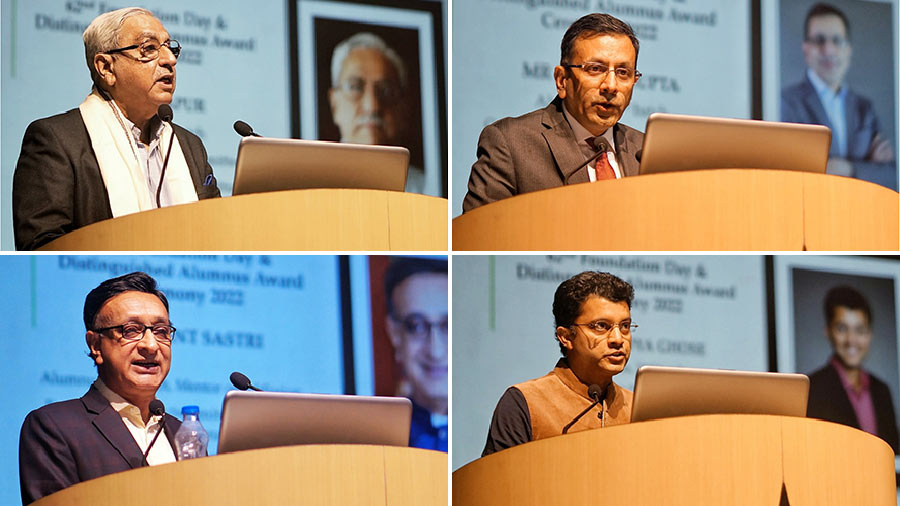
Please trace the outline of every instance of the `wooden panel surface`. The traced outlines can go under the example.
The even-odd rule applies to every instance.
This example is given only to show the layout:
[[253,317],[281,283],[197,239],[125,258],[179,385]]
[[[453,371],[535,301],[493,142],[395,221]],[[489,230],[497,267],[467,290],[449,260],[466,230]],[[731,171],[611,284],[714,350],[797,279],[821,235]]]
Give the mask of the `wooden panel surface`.
[[[568,186],[524,194],[480,207],[453,220],[453,250],[591,250],[595,251],[680,250],[797,251],[807,249],[896,251],[900,246],[900,199],[895,191],[856,179],[788,171],[749,169],[722,169],[659,174]],[[859,223],[860,230],[846,230],[851,223]]]
[[[453,503],[460,506],[524,506],[552,504],[581,505],[595,504],[662,505],[779,505],[783,482],[786,486],[792,506],[807,504],[827,505],[865,504],[876,506],[887,506],[895,501],[893,480],[885,477],[893,474],[893,455],[889,447],[876,438],[855,429],[814,420],[760,415],[710,415],[665,419],[588,431],[550,438],[511,448],[472,462],[453,473]],[[837,480],[844,492],[832,497],[818,490],[837,473],[844,473],[844,480]],[[855,494],[868,502],[846,501]],[[817,458],[830,451],[833,458]],[[852,451],[835,451],[847,445]]]
[[785,418],[783,422],[784,466],[785,481],[791,506],[812,506],[829,504],[854,506],[883,505],[894,505],[897,501],[893,452],[887,443],[862,431],[829,422],[806,423],[806,418]]
[[897,251],[900,247],[900,212],[897,193],[875,184],[859,180],[835,176],[809,177],[804,180],[804,204],[806,227],[806,245],[808,250],[825,251],[837,251],[850,250]]
[[[360,445],[305,445],[242,452],[137,469],[107,476],[84,482],[46,497],[33,504],[40,506],[89,506],[126,504],[265,505],[312,504],[319,505],[406,506],[447,504],[447,454],[427,450]],[[398,480],[398,470],[403,479],[409,479],[405,489]]]
[[104,250],[134,251],[147,250],[169,250],[192,251],[215,250],[241,251],[254,250],[332,251],[447,250],[448,200],[410,193],[348,189],[313,189],[255,194],[214,199],[138,213],[96,223],[74,231],[48,244],[41,249],[61,251]]
[[447,454],[439,452],[427,452],[423,450],[414,450],[425,454],[416,458],[409,458],[410,448],[384,447],[385,463],[385,476],[386,500],[388,505],[428,505],[447,504],[448,492],[448,475],[449,471]]

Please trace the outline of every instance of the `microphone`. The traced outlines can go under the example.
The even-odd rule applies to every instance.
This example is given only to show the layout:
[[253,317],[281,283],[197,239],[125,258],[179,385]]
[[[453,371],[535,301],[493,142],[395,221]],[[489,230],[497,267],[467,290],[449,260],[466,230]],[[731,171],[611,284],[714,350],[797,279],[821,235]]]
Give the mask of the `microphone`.
[[598,384],[591,384],[588,388],[588,396],[595,401],[587,407],[587,408],[580,413],[568,424],[562,429],[562,434],[566,434],[570,428],[588,412],[605,398],[605,392]]
[[161,104],[158,108],[158,115],[162,121],[167,122],[171,122],[173,118],[173,111],[170,105],[166,104]]
[[262,137],[262,136],[254,132],[251,126],[245,122],[240,120],[236,120],[233,127],[236,132],[243,137],[253,136],[258,137]]
[[567,174],[565,178],[565,184],[568,184],[568,179],[582,168],[593,162],[608,151],[612,151],[608,141],[604,138],[600,137],[598,140],[599,145],[596,153],[584,162],[565,174]]
[[[161,192],[165,174],[174,139],[174,128],[172,128],[172,134],[171,134],[168,148],[160,175],[156,198],[157,207],[161,208]],[[169,104],[161,104],[158,108],[157,114],[161,121],[171,124],[173,117],[173,111]]]
[[235,387],[240,390],[245,391],[249,389],[256,391],[262,391],[262,390],[252,385],[250,379],[245,375],[239,372],[235,371],[230,376],[230,380]]
[[[149,405],[149,411],[151,415],[164,417],[160,421],[162,428],[160,431],[159,429],[144,453],[142,460],[142,466],[148,466],[147,455],[148,457],[150,451],[162,432],[167,432],[165,421],[165,408],[163,402],[157,399],[153,399]],[[171,109],[168,110],[171,116]]]

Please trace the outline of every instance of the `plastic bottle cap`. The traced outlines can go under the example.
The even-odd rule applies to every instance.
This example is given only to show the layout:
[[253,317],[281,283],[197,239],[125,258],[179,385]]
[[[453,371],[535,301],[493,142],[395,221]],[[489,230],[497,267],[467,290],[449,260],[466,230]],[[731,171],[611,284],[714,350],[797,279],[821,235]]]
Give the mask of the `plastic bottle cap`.
[[183,415],[194,414],[199,414],[199,406],[193,405],[189,405],[187,406],[183,406],[181,411]]

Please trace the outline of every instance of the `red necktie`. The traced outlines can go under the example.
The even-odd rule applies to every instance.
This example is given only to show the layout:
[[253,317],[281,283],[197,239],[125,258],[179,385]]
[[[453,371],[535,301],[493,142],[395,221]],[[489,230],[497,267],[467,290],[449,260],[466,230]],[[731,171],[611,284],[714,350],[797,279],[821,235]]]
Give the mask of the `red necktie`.
[[616,179],[615,173],[608,159],[609,152],[605,150],[605,146],[600,141],[600,136],[588,139],[588,144],[590,145],[596,150],[604,149],[604,153],[600,155],[595,164],[596,179],[597,181],[611,179]]

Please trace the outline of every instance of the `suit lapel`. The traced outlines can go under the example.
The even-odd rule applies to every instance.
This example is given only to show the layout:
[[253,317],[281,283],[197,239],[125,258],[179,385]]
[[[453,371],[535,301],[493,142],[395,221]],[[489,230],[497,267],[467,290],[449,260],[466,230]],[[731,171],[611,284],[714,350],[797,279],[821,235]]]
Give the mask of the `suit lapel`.
[[93,385],[82,400],[88,412],[95,415],[91,422],[103,436],[117,451],[131,468],[142,467],[143,454],[122,420],[120,415],[111,406],[109,402]]
[[180,426],[180,421],[176,418],[165,413],[164,417],[165,435],[177,459],[179,454],[174,438],[178,429]]
[[623,177],[637,176],[639,172],[640,165],[634,154],[639,147],[631,145],[627,138],[626,131],[619,123],[615,123],[613,135],[615,140],[617,160]]
[[807,77],[803,91],[804,91],[803,102],[805,106],[816,123],[833,128],[815,89]]
[[546,141],[564,184],[572,184],[589,182],[587,166],[575,169],[585,161],[578,145],[571,127],[566,120],[562,110],[562,100],[558,97],[545,108],[542,117],[542,123],[546,129],[541,133]]
[[857,113],[859,106],[857,96],[853,93],[847,90],[844,103],[844,113],[846,128],[846,143],[847,141],[846,152],[847,158],[860,157],[864,157],[869,153],[854,153],[853,148],[855,144],[855,137],[859,135],[871,135],[871,130],[863,129],[859,122],[859,116]]

